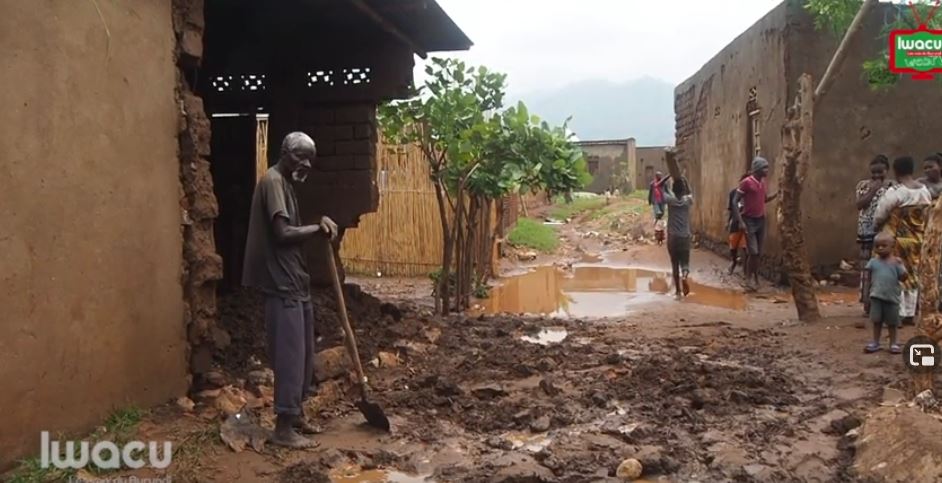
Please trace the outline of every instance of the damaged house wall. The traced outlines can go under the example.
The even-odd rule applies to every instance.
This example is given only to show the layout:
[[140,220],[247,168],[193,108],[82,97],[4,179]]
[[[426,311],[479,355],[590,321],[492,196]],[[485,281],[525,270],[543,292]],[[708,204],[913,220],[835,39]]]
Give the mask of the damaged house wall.
[[[636,152],[636,142],[633,138],[616,140],[582,141],[576,143],[582,150],[586,159],[589,171],[593,178],[591,183],[584,190],[595,193],[603,193],[607,190],[614,188],[626,193],[630,192],[637,188],[634,183],[637,169]],[[619,174],[625,177],[621,180],[614,179]]]
[[211,127],[201,99],[194,91],[191,79],[196,79],[203,55],[203,35],[205,27],[203,0],[173,0],[173,31],[176,41],[175,57],[177,66],[176,95],[180,109],[178,123],[180,199],[179,203],[183,218],[183,249],[182,282],[185,307],[184,318],[188,341],[188,357],[191,374],[197,376],[210,371],[213,366],[213,354],[216,349],[224,349],[228,342],[228,335],[216,327],[217,318],[216,303],[216,282],[222,278],[222,259],[216,252],[213,224],[219,211],[213,188],[213,180],[208,159],[210,155]]
[[653,147],[639,147],[636,149],[637,155],[637,166],[635,176],[635,189],[640,190],[646,190],[654,178],[654,176],[658,171],[668,175],[667,158],[667,146],[655,146]]
[[0,437],[0,470],[26,454],[38,453],[40,432],[44,430],[76,437],[104,419],[114,408],[132,404],[146,407],[185,393],[187,386],[183,315],[180,192],[177,133],[179,108],[174,96],[176,77],[170,1],[98,2],[100,14],[92,2],[4,1],[0,21],[2,100],[0,143],[0,186],[4,195],[0,210],[0,300],[4,316],[0,328],[0,409],[4,416]]
[[[790,0],[778,6],[747,30],[675,90],[676,138],[679,161],[685,165],[698,198],[692,223],[704,244],[726,254],[728,194],[746,170],[754,147],[771,162],[770,192],[777,191],[781,162],[781,129],[785,112],[796,90],[799,74],[809,72],[819,80],[840,40],[826,32],[818,32],[800,2]],[[923,133],[942,130],[942,119],[930,110],[942,100],[942,93],[935,84],[903,79],[896,88],[883,92],[873,92],[861,74],[860,64],[876,55],[885,44],[878,37],[889,5],[882,5],[868,16],[860,41],[852,49],[827,98],[816,108],[814,153],[803,197],[804,227],[809,236],[805,240],[811,262],[817,272],[831,271],[842,259],[853,260],[857,257],[854,193],[856,182],[866,176],[870,159],[879,152],[894,157],[909,153],[921,160],[926,154],[940,150],[932,137]],[[780,238],[776,216],[777,204],[768,207],[768,229],[763,274],[777,280],[780,276]],[[756,137],[750,128],[757,122]]]

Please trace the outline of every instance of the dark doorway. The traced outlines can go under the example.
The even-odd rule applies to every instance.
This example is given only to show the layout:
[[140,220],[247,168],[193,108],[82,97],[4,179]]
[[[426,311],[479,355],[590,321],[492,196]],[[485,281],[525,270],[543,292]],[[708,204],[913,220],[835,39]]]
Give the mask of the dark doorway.
[[226,294],[238,288],[241,282],[242,268],[251,202],[256,180],[256,141],[257,121],[254,114],[216,114],[211,117],[212,132],[211,151],[211,169],[213,176],[214,190],[219,204],[219,216],[215,224],[215,236],[216,248],[223,260],[223,280],[218,284],[219,294]]

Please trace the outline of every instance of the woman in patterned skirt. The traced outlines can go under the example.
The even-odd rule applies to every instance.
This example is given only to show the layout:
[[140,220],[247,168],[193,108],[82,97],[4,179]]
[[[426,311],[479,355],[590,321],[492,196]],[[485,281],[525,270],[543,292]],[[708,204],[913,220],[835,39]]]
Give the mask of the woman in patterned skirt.
[[[904,156],[893,161],[893,168],[898,184],[887,190],[880,200],[874,215],[874,224],[878,231],[885,231],[896,238],[896,255],[901,258],[907,271],[912,274],[916,274],[919,263],[928,212],[931,205],[931,195],[928,189],[914,178],[915,162],[912,157]],[[916,312],[918,300],[918,277],[912,276],[904,282],[900,310],[900,314],[904,324],[912,325]]]

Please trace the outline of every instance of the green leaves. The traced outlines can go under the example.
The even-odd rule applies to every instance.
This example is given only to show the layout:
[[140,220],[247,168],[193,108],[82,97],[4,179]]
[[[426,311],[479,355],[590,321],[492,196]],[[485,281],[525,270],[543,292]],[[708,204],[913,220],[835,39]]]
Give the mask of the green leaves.
[[[805,7],[814,17],[816,28],[830,31],[837,37],[842,37],[851,24],[854,17],[862,4],[862,0],[807,0]],[[862,73],[872,89],[879,91],[894,87],[897,83],[899,76],[889,71],[888,52],[885,48],[876,58],[865,61],[862,65]],[[878,38],[886,42],[891,31],[898,29],[915,29],[920,25],[919,19],[915,18],[907,2],[897,2],[895,13],[887,15],[885,24]],[[913,3],[919,13],[919,18],[925,22],[936,0],[914,0]],[[942,29],[942,11],[928,22],[929,29]]]
[[804,7],[814,16],[816,28],[823,30],[828,30],[837,36],[842,36],[844,32],[848,29],[852,21],[863,2],[860,0],[808,0]]
[[[483,66],[473,67],[455,59],[433,58],[425,70],[429,77],[414,98],[380,106],[379,118],[386,140],[397,143],[416,143],[422,146],[437,180],[454,194],[463,185],[468,194],[484,196],[493,199],[512,193],[545,189],[553,193],[561,193],[582,188],[590,178],[580,150],[570,142],[566,126],[553,127],[530,113],[524,102],[503,110],[506,75],[491,71]],[[445,160],[440,167],[436,164],[443,152]]]

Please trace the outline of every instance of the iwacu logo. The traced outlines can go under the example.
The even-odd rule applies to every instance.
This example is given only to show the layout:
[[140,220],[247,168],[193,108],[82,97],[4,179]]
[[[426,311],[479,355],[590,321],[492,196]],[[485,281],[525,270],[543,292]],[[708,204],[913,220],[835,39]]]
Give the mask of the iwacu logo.
[[[144,443],[139,441],[129,442],[120,447],[115,443],[108,441],[99,441],[93,445],[86,441],[78,442],[68,441],[61,445],[59,441],[51,441],[48,431],[42,431],[41,436],[41,464],[43,468],[55,467],[59,469],[81,469],[87,467],[90,462],[100,469],[118,469],[123,467],[133,469],[138,469],[147,466],[158,469],[165,469],[171,464],[172,456],[172,443],[168,441],[162,443],[162,453],[157,442]],[[147,457],[145,462],[145,453]]]
[[910,4],[914,17],[919,23],[919,27],[914,30],[907,30],[899,29],[891,31],[889,37],[889,71],[898,74],[912,74],[914,80],[928,80],[933,78],[933,74],[942,74],[942,30],[931,30],[926,26],[936,12],[939,2],[937,1],[929,16],[923,21],[914,5]]

